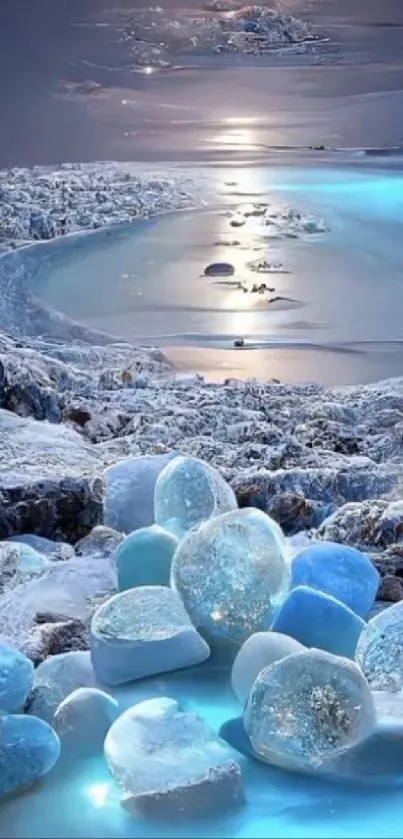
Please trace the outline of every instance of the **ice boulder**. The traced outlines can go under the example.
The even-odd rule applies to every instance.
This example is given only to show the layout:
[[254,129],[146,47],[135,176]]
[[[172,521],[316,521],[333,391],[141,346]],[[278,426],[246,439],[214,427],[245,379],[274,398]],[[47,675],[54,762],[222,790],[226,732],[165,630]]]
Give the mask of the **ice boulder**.
[[353,658],[359,637],[365,626],[364,621],[354,612],[332,596],[306,586],[298,586],[289,592],[273,624],[273,630],[290,636],[306,646],[322,649],[334,654]]
[[189,532],[180,544],[173,558],[171,577],[173,586],[179,593],[194,625],[207,637],[224,639],[241,643],[254,633],[269,628],[288,589],[289,581],[289,568],[278,532],[278,525],[262,512],[254,508],[244,508],[215,517]]
[[366,625],[358,641],[356,652],[356,660],[373,690],[396,692],[403,689],[403,600],[394,605],[375,615]]
[[6,794],[23,790],[50,771],[58,760],[60,752],[60,742],[58,737],[51,727],[44,721],[32,716],[10,714],[0,719],[0,798]]
[[155,521],[162,527],[172,533],[180,539],[185,533],[198,524],[222,513],[237,509],[237,502],[233,491],[217,470],[198,458],[181,456],[169,462],[161,472],[155,486],[154,506],[155,510]]
[[120,591],[139,586],[156,585],[169,585],[172,559],[179,542],[175,536],[156,525],[145,528],[141,528],[130,534],[122,541],[118,548],[115,556],[118,576],[118,587]]
[[372,731],[375,720],[375,707],[369,687],[361,672],[353,661],[318,650],[309,650],[288,656],[262,670],[254,683],[244,714],[244,726],[254,752],[263,760],[286,769],[302,772],[322,772],[324,763],[364,739]]
[[82,757],[91,755],[102,750],[106,735],[110,727],[119,714],[119,706],[117,701],[107,693],[95,688],[79,688],[67,696],[57,708],[53,718],[53,726],[61,741],[63,750],[71,753],[76,757]]
[[234,661],[231,674],[231,683],[235,694],[243,705],[249,697],[252,686],[259,673],[267,666],[291,654],[304,651],[305,647],[297,641],[286,635],[272,631],[256,633],[247,639],[239,651]]
[[115,595],[98,608],[91,622],[91,653],[94,670],[98,679],[106,685],[117,685],[161,673],[193,666],[207,659],[210,653],[209,648],[193,626],[177,593],[168,587],[151,586],[133,588]]
[[354,548],[341,544],[329,542],[318,542],[307,547],[295,555],[292,563],[291,580],[291,586],[299,586],[304,585],[319,589],[333,596],[362,617],[367,616],[373,604],[378,590],[380,577],[378,572],[366,555]]
[[167,698],[157,698],[142,702],[128,709],[111,727],[105,741],[105,755],[111,771],[122,790],[122,800],[126,807],[152,815],[166,817],[204,814],[210,811],[222,811],[241,802],[243,798],[241,770],[227,744],[218,738],[202,717],[195,713],[182,711],[175,700]]
[[33,685],[34,677],[34,668],[32,662],[24,655],[19,650],[14,648],[6,643],[0,641],[0,709],[9,713],[16,713],[23,710],[24,705]]
[[79,687],[98,687],[93,668],[89,651],[73,651],[50,656],[36,668],[33,688],[27,704],[27,712],[45,720],[51,722],[56,709],[67,696]]
[[140,528],[150,526],[154,521],[154,494],[155,486],[159,473],[176,454],[171,452],[167,454],[127,458],[107,468],[103,474],[103,478],[105,486],[104,505],[104,525],[124,533],[129,533]]

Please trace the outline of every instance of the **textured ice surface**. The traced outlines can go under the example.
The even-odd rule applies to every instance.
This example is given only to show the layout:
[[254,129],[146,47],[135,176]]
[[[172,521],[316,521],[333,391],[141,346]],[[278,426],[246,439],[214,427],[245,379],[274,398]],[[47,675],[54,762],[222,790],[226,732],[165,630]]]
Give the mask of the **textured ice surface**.
[[105,755],[111,770],[122,789],[123,797],[127,804],[154,813],[170,815],[186,811],[193,815],[213,809],[224,809],[230,804],[234,804],[242,798],[242,786],[241,771],[226,743],[219,738],[202,717],[195,713],[182,711],[175,700],[167,698],[154,698],[140,703],[128,709],[112,726],[105,740]]
[[323,762],[358,742],[370,733],[375,719],[375,708],[367,682],[356,665],[352,662],[319,650],[311,650],[289,656],[262,670],[254,684],[244,714],[244,726],[254,751],[269,763],[303,772],[320,771]]
[[30,546],[25,544],[14,542],[5,541],[0,543],[0,583],[4,583],[8,580],[24,577],[35,576],[42,574],[47,568],[49,564],[45,556]]
[[403,689],[403,600],[377,614],[368,622],[359,639],[356,652],[356,660],[366,677],[371,687],[375,690],[396,692]]
[[156,483],[154,500],[155,520],[159,525],[180,538],[190,529],[213,516],[218,515],[237,508],[236,498],[231,488],[225,481],[217,470],[197,458],[180,456],[171,461],[160,474]]
[[365,554],[349,546],[330,542],[324,542],[311,545],[295,555],[292,563],[291,584],[296,586],[305,585],[317,588],[332,595],[362,617],[367,616],[374,602],[379,586],[379,574]]
[[117,701],[105,692],[95,688],[78,688],[67,696],[60,704],[56,710],[53,719],[53,726],[62,743],[63,750],[67,749],[77,758],[93,754],[102,750],[106,735],[111,725],[119,715],[119,707]]
[[231,681],[232,687],[238,699],[243,705],[249,697],[252,686],[257,676],[264,668],[281,659],[293,653],[301,652],[306,648],[292,637],[273,631],[256,633],[246,640],[236,656],[231,673]]
[[18,650],[0,641],[0,710],[12,713],[16,713],[22,710],[26,699],[31,689],[34,679],[34,670],[32,662]]
[[73,651],[49,657],[36,668],[33,690],[29,699],[28,709],[30,713],[50,722],[59,704],[71,693],[79,687],[96,687],[97,685],[89,651]]
[[241,642],[257,631],[268,629],[272,623],[276,610],[287,592],[289,581],[289,568],[284,556],[283,544],[278,535],[278,528],[267,515],[258,510],[246,508],[224,514],[205,522],[196,529],[188,533],[179,546],[172,563],[172,583],[178,591],[193,622],[204,635]]
[[203,5],[204,13],[196,12],[180,15],[156,7],[130,15],[125,28],[125,41],[130,43],[134,65],[141,68],[145,65],[155,68],[177,65],[180,58],[193,53],[206,54],[227,52],[261,54],[281,48],[299,48],[312,38],[310,25],[295,18],[264,6],[235,4],[221,1]]
[[154,489],[159,474],[174,455],[170,454],[128,458],[108,467],[103,474],[105,485],[104,510],[104,524],[123,533],[129,533],[140,528],[150,526],[154,521]]
[[298,586],[289,592],[273,624],[273,630],[291,636],[306,646],[319,648],[339,656],[354,657],[359,636],[365,626],[364,621],[354,612],[335,598],[321,591],[304,586]]
[[0,210],[0,252],[10,247],[10,242],[20,245],[39,237],[45,239],[52,239],[61,232],[61,219],[65,219],[64,232],[69,233],[85,229],[96,229],[116,223],[127,223],[137,218],[194,205],[197,191],[194,180],[184,172],[153,172],[152,177],[147,177],[132,163],[103,162],[63,164],[59,168],[35,167],[31,170],[15,168],[6,172],[0,172],[1,193]]
[[56,734],[49,725],[42,720],[35,717],[23,715],[9,715],[1,718],[0,723],[0,796],[23,789],[50,771],[58,759],[60,752],[60,741]]
[[116,561],[118,576],[118,589],[122,591],[136,586],[159,585],[169,585],[172,558],[178,545],[178,539],[155,524],[147,528],[142,528],[128,535],[119,546],[116,553]]
[[106,685],[117,685],[159,673],[195,665],[207,659],[210,653],[208,646],[192,625],[178,594],[167,587],[152,586],[130,589],[112,597],[97,610],[91,622],[91,650],[93,666],[98,679]]
[[390,783],[403,781],[403,718],[396,718],[390,717],[377,720],[372,730],[364,740],[354,745],[346,751],[330,760],[326,767],[326,774],[339,780],[362,782]]

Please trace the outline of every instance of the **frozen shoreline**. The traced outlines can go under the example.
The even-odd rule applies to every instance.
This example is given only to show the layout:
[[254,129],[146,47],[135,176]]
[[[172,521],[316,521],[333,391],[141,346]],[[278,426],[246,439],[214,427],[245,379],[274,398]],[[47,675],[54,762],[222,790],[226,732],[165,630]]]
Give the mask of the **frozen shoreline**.
[[[0,457],[0,538],[27,531],[72,545],[102,521],[100,482],[105,467],[125,457],[177,450],[200,457],[219,468],[235,489],[240,504],[260,506],[278,520],[289,536],[303,533],[356,545],[370,554],[385,577],[380,592],[381,599],[403,599],[401,534],[403,518],[401,467],[403,414],[403,378],[354,387],[328,388],[318,385],[285,385],[278,382],[229,379],[219,384],[205,381],[202,376],[177,376],[159,348],[136,348],[125,342],[97,341],[97,334],[57,335],[0,335],[0,429],[4,443]],[[129,190],[132,203],[130,209],[122,212],[114,183],[115,206],[106,210],[100,222],[125,221],[141,212],[160,212],[194,204],[202,191],[179,173],[176,180],[144,181],[144,191],[138,195],[140,179],[118,179],[119,190]],[[80,216],[77,206],[71,207],[70,227],[91,223],[87,194],[80,189],[79,166],[60,169],[76,182],[76,193],[87,208],[87,216]],[[13,605],[25,592],[19,588],[0,601],[0,634],[9,632]],[[86,180],[105,183],[105,170],[112,185],[118,166],[84,167]],[[36,176],[45,206],[55,175],[43,177],[43,169]],[[64,571],[80,588],[80,562],[72,557]],[[30,181],[28,170],[15,176],[18,196]],[[27,621],[13,640],[24,644],[33,616]],[[101,576],[102,585],[111,583],[108,551]],[[21,223],[29,214],[29,203],[20,199]],[[95,576],[94,589],[85,593],[91,599],[99,595],[99,581]],[[56,200],[49,209],[60,212]]]

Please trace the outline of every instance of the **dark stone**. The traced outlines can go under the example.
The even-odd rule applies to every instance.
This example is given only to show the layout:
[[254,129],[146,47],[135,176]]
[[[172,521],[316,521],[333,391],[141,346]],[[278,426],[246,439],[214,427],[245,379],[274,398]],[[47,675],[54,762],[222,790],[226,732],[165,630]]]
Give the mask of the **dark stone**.
[[37,666],[49,656],[57,655],[62,653],[76,651],[84,651],[90,648],[89,630],[85,623],[79,619],[65,619],[65,621],[45,623],[40,623],[33,627],[24,644],[22,650],[33,662]]
[[17,414],[22,417],[32,417],[38,420],[47,420],[53,423],[59,423],[61,420],[61,410],[56,395],[51,391],[32,382],[28,384],[22,384],[17,382],[5,388],[4,398],[2,407]]
[[377,596],[377,600],[393,602],[395,603],[403,600],[403,580],[388,573],[381,581],[380,587]]
[[63,415],[63,420],[70,420],[78,425],[83,428],[86,424],[91,418],[91,414],[90,411],[81,406],[77,406],[71,405],[64,410]]
[[101,499],[94,495],[93,482],[85,477],[53,479],[45,478],[32,483],[21,481],[20,485],[2,488],[0,479],[0,538],[4,539],[20,532],[36,533],[46,537],[60,539],[70,542],[74,542],[88,534],[95,525],[101,523],[103,511]]

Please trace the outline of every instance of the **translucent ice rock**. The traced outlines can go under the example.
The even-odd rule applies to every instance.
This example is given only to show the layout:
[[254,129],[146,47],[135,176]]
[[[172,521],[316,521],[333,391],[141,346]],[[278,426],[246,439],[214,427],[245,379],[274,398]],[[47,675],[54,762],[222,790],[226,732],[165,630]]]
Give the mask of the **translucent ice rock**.
[[193,816],[213,810],[221,810],[242,800],[242,782],[240,766],[233,759],[232,752],[224,741],[220,740],[199,714],[181,711],[175,699],[157,698],[142,702],[128,709],[111,727],[105,741],[105,755],[112,772],[122,789],[124,802],[127,806],[142,810],[150,814],[170,816],[186,812]]
[[50,726],[42,720],[31,716],[11,714],[1,718],[0,725],[0,797],[9,793],[24,789],[35,781],[49,772],[53,767],[58,759],[60,752],[60,741],[56,734]]
[[179,546],[172,561],[172,584],[180,594],[193,623],[207,636],[242,642],[256,631],[269,629],[279,605],[287,592],[289,581],[289,567],[284,555],[283,545],[278,535],[278,525],[262,512],[253,508],[243,508],[211,519],[188,533]]
[[34,668],[32,662],[18,650],[5,643],[0,642],[0,710],[10,713],[16,713],[23,710],[24,704],[31,689],[34,679]]
[[175,457],[175,452],[161,455],[127,458],[107,468],[103,474],[105,486],[104,509],[104,524],[123,533],[129,533],[139,528],[151,525],[154,521],[154,490],[158,475],[171,459]]
[[96,687],[97,685],[89,651],[73,651],[48,657],[36,668],[33,689],[29,699],[28,712],[50,722],[59,704],[73,691],[80,687]]
[[324,763],[362,740],[372,731],[375,719],[375,711],[373,699],[367,683],[359,669],[352,661],[318,650],[310,650],[305,652],[293,654],[262,670],[254,684],[244,714],[244,726],[253,750],[265,761],[294,771],[309,772],[321,771]]
[[119,714],[119,707],[117,701],[105,692],[95,688],[79,688],[67,696],[57,708],[53,718],[53,726],[61,741],[64,750],[68,749],[75,757],[79,757],[91,755],[102,750],[106,735],[110,727]]
[[362,617],[367,616],[374,602],[379,586],[379,574],[366,555],[352,547],[330,542],[318,542],[307,547],[295,555],[292,563],[291,582],[292,586],[305,585],[319,589],[332,595]]
[[372,688],[376,690],[395,692],[403,690],[403,600],[377,614],[367,623],[358,641],[356,653],[356,660]]
[[290,636],[306,646],[322,649],[334,654],[353,658],[359,637],[365,626],[364,621],[354,612],[335,598],[321,591],[304,586],[298,586],[289,592],[273,624],[273,629],[277,632],[283,633]]
[[136,586],[153,585],[169,585],[172,558],[179,543],[176,537],[156,525],[145,528],[141,528],[130,534],[121,542],[116,553],[116,561],[118,576],[118,589],[122,591]]
[[93,666],[98,679],[106,685],[117,685],[156,674],[193,666],[207,659],[210,653],[208,646],[192,625],[178,594],[168,587],[152,586],[133,588],[113,596],[96,611],[91,624],[91,650]]
[[180,538],[190,529],[213,516],[237,509],[237,502],[231,487],[227,484],[218,471],[198,458],[181,456],[176,458],[169,463],[160,474],[156,483],[154,501],[156,522],[162,527]]
[[231,675],[231,683],[235,694],[241,703],[245,705],[254,682],[261,670],[275,662],[291,654],[304,651],[305,647],[297,641],[290,637],[277,632],[257,632],[245,641],[238,653],[233,664]]

